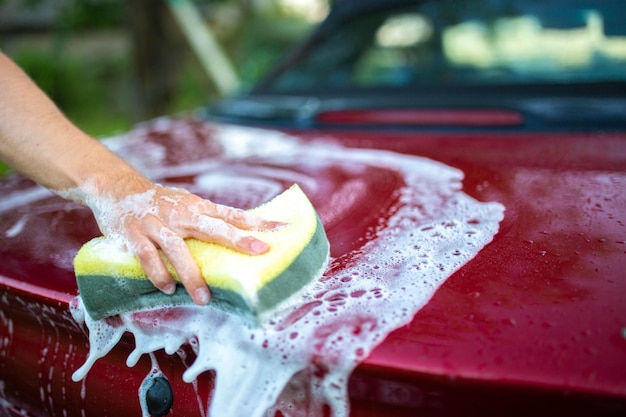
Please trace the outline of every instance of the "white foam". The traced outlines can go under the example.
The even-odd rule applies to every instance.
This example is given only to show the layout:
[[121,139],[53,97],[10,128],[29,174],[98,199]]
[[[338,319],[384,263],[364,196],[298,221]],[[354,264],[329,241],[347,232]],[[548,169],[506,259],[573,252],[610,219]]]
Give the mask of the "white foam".
[[[72,377],[76,380],[82,379],[96,359],[107,354],[125,330],[135,335],[136,348],[128,357],[127,364],[132,367],[142,355],[163,349],[169,354],[180,352],[181,346],[189,342],[197,356],[182,376],[185,381],[192,382],[207,370],[216,370],[216,385],[208,415],[261,417],[269,411],[281,410],[286,415],[299,417],[321,415],[324,404],[329,405],[335,417],[348,416],[347,381],[352,370],[393,330],[407,323],[450,275],[478,253],[494,237],[505,208],[497,203],[481,203],[461,192],[462,172],[434,161],[382,151],[349,149],[325,145],[303,145],[288,136],[258,130],[230,128],[217,132],[223,147],[232,158],[262,157],[278,167],[296,166],[300,163],[339,165],[358,173],[370,166],[384,167],[399,172],[407,184],[400,189],[399,201],[387,222],[367,232],[368,237],[360,247],[331,261],[324,275],[307,289],[286,309],[279,311],[262,326],[253,328],[241,318],[210,307],[172,307],[123,314],[115,327],[82,315],[90,331],[90,352],[86,362]],[[325,221],[331,223],[340,219],[357,196],[333,199],[334,208],[325,212]],[[356,194],[363,192],[363,184],[356,180],[345,189]],[[270,145],[259,146],[259,137]],[[76,310],[82,310],[81,303],[76,302]]]
[[91,209],[101,231],[106,238],[107,243],[101,243],[111,245],[111,250],[116,246],[115,255],[119,257],[120,251],[129,250],[134,251],[133,243],[126,237],[125,223],[130,219],[140,219],[149,214],[158,215],[155,199],[163,197],[156,196],[157,191],[153,188],[142,193],[131,194],[120,200],[116,200],[100,191],[92,180],[87,180],[82,186],[56,191],[60,196],[87,206]]

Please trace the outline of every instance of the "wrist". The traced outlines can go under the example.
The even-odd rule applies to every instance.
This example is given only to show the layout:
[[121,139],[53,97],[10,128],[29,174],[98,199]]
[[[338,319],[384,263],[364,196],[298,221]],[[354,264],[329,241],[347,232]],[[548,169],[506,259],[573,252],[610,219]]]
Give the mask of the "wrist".
[[62,196],[92,208],[97,201],[102,200],[113,202],[118,202],[131,195],[144,193],[153,187],[151,181],[134,169],[125,161],[118,156],[111,152],[98,142],[94,140],[94,145],[90,151],[74,159],[82,162],[75,164],[68,170],[69,186],[56,191]]

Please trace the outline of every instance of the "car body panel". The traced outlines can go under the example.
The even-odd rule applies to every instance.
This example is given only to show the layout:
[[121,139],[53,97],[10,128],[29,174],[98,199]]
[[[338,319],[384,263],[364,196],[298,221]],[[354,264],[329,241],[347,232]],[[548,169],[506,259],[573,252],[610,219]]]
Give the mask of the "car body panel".
[[[492,409],[510,410],[511,403],[557,410],[623,412],[626,406],[626,305],[622,300],[626,289],[626,214],[623,209],[626,204],[626,135],[621,133],[418,132],[407,130],[345,129],[258,131],[289,136],[302,143],[385,150],[426,157],[463,171],[463,192],[480,201],[497,201],[505,206],[505,216],[493,241],[447,280],[409,324],[391,333],[356,370],[350,385],[354,415],[378,415],[393,408],[399,415],[423,409],[443,416],[471,403],[470,415]],[[0,313],[3,346],[0,377],[5,405],[30,410],[28,415],[101,415],[140,414],[136,390],[150,370],[149,357],[130,369],[124,363],[134,341],[129,337],[95,365],[84,382],[71,382],[71,373],[82,364],[88,351],[86,331],[71,317],[70,304],[77,292],[71,261],[81,244],[100,233],[88,210],[44,191],[16,174],[3,180],[0,187],[3,198],[0,228]],[[205,198],[250,209],[295,182],[300,182],[323,219],[335,257],[359,248],[370,229],[393,204],[403,180],[391,171],[375,168],[354,175],[348,166],[320,161],[302,166],[279,166],[261,158],[236,161],[225,157],[213,139],[217,134],[235,139],[240,129],[192,119],[158,120],[114,141],[114,148],[159,181],[183,186],[197,192],[198,177],[228,173],[228,184]],[[178,357],[158,353],[159,363],[172,384],[177,398],[171,415],[199,415],[198,398],[205,398],[214,381],[210,373],[201,379],[200,395],[180,379],[184,366]],[[351,200],[339,214],[328,196]],[[154,150],[163,145],[167,151],[160,160]],[[500,393],[509,402],[493,401],[494,393]],[[367,186],[350,187],[355,177]]]

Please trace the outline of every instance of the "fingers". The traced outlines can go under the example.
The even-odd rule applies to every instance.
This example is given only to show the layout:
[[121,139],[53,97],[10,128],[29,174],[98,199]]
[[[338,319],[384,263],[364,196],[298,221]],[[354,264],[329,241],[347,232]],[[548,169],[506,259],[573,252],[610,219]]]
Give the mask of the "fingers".
[[202,277],[199,267],[193,258],[189,249],[182,238],[166,227],[162,227],[159,233],[157,242],[165,255],[171,262],[185,288],[197,305],[206,305],[210,300],[210,293],[206,283]]
[[240,252],[252,255],[259,255],[267,252],[270,248],[269,244],[252,236],[247,235],[245,232],[221,219],[207,216],[195,216],[193,222],[189,227],[189,232],[190,236],[200,240],[216,243]]
[[267,220],[243,210],[206,201],[202,201],[199,205],[199,212],[209,217],[219,219],[240,229],[247,230],[271,230],[282,227],[286,224],[284,223],[276,221]]
[[144,236],[130,237],[132,244],[132,249],[137,257],[142,268],[154,286],[169,295],[173,294],[175,290],[175,283],[159,254],[157,248],[151,240]]
[[133,249],[143,270],[155,287],[169,295],[173,294],[176,288],[176,284],[158,250],[160,248],[164,256],[169,260],[185,288],[195,303],[199,305],[206,305],[210,300],[210,292],[204,280],[196,263],[183,239],[175,233],[162,225],[159,220],[151,216],[147,216],[140,222],[129,226],[128,231],[129,237],[133,243]]
[[169,261],[176,272],[181,282],[195,303],[199,305],[206,305],[210,300],[211,296],[200,270],[183,238],[192,237],[201,240],[219,244],[240,252],[252,255],[259,255],[267,252],[271,248],[267,243],[252,236],[247,235],[244,231],[220,219],[206,216],[193,216],[194,220],[178,233],[165,226],[160,219],[152,215],[147,215],[141,218],[127,219],[126,224],[127,235],[142,268],[152,283],[160,290],[167,294],[174,294],[176,284],[159,250]]
[[210,301],[211,295],[198,266],[184,240],[190,238],[216,243],[240,252],[251,255],[260,255],[270,250],[270,246],[265,242],[249,235],[248,230],[266,231],[276,229],[286,224],[281,222],[266,220],[243,210],[216,204],[183,190],[155,185],[149,196],[151,201],[140,201],[147,206],[137,210],[135,195],[128,196],[118,202],[121,214],[114,217],[114,223],[110,224],[111,218],[98,216],[99,224],[104,222],[104,230],[112,230],[124,236],[129,243],[129,247],[136,255],[142,268],[155,287],[167,294],[173,294],[176,289],[176,283],[167,266],[167,258],[186,290],[196,304],[205,305]]

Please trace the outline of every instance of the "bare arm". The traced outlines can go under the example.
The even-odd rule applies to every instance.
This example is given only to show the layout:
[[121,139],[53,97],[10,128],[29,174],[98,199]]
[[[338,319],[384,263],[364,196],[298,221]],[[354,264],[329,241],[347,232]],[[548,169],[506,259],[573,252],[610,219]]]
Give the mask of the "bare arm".
[[165,187],[153,183],[135,170],[127,163],[73,125],[23,71],[6,56],[0,52],[0,158],[17,170],[35,181],[67,198],[88,206],[94,214],[102,232],[107,236],[118,239],[138,256],[141,266],[155,286],[168,294],[175,290],[174,282],[158,252],[160,248],[173,265],[185,287],[197,304],[206,304],[210,298],[210,293],[184,241],[191,237],[222,244],[248,254],[261,254],[270,249],[267,244],[245,234],[244,230],[253,228],[268,229],[278,226],[275,222],[265,221],[240,210],[215,204],[183,190]]

